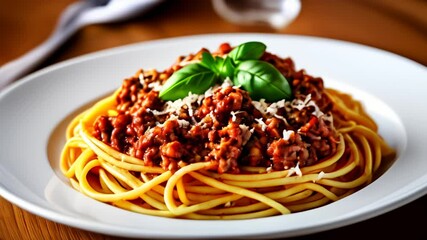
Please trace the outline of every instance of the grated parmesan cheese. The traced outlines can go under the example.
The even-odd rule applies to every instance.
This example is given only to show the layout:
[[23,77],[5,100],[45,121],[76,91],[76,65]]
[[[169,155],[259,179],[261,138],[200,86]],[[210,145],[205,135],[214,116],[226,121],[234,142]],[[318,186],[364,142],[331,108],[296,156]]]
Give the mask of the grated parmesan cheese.
[[295,167],[290,168],[288,172],[287,177],[291,176],[295,173],[297,176],[301,177],[302,175],[301,169],[299,167],[299,162],[298,162]]
[[148,84],[148,87],[152,89],[154,91],[160,92],[162,89],[162,84],[161,86],[160,82],[156,81],[154,82],[152,82]]
[[195,94],[192,94],[190,91],[187,97],[185,97],[182,101],[184,106],[185,105],[186,105],[188,109],[189,116],[193,117],[193,110],[192,105],[193,103],[198,101],[199,95]]
[[252,105],[259,111],[264,115],[268,114],[284,121],[286,125],[287,123],[288,125],[286,118],[277,114],[278,109],[283,108],[284,108],[286,103],[284,99],[280,100],[269,105],[265,102],[265,99],[260,99],[260,101],[252,101]]
[[235,122],[237,120],[236,115],[245,112],[243,111],[231,111],[230,113],[232,117],[232,122]]
[[285,124],[288,125],[286,118],[284,118],[284,117],[277,114],[276,114],[273,116],[284,121]]
[[267,125],[263,120],[262,118],[258,118],[260,119],[255,119],[256,122],[259,122],[257,123],[261,126],[261,130],[264,131],[266,130],[267,126]]
[[149,112],[154,113],[152,114],[156,116],[161,115],[167,114],[170,112],[166,111],[163,111],[153,110],[149,108],[146,108],[146,111]]
[[188,121],[183,119],[179,119],[178,116],[174,115],[171,115],[169,119],[167,120],[177,120],[178,123],[180,128],[184,128],[189,126],[190,125],[190,121],[189,123]]
[[295,133],[293,130],[285,130],[287,129],[283,130],[283,139],[287,141],[289,140],[291,136]]
[[252,105],[259,111],[263,114],[266,114],[266,110],[268,106],[268,105],[265,101],[265,99],[261,99],[258,101],[252,101]]
[[221,85],[222,88],[231,87],[229,86],[234,86],[233,83],[230,78],[227,77],[223,82]]
[[250,131],[248,126],[243,124],[240,124],[239,127],[241,129],[242,133],[242,146],[244,146],[249,140],[252,134],[252,132]]
[[210,87],[209,89],[205,91],[204,96],[204,98],[209,98],[207,97],[213,96],[214,89],[212,88],[214,87]]
[[193,103],[198,101],[199,97],[200,96],[196,94],[192,94],[191,91],[188,96],[182,99],[178,99],[174,101],[168,101],[165,103],[165,107],[163,111],[152,110],[152,109],[147,108],[147,112],[151,112],[155,115],[174,114],[180,115],[179,114],[181,110],[184,106],[186,107],[190,116],[193,116],[193,110],[192,105]]
[[322,171],[320,172],[319,173],[317,176],[316,180],[314,182],[321,180],[325,175],[326,174]]
[[144,78],[144,74],[142,71],[138,76],[140,83],[144,86],[145,81]]
[[304,108],[309,106],[313,106],[315,109],[315,110],[312,114],[317,117],[319,118],[321,116],[325,114],[321,111],[320,110],[316,103],[311,99],[311,94],[308,94],[305,99],[304,101],[303,101],[299,99],[294,99],[291,104],[292,107],[295,108],[300,111]]
[[266,109],[266,113],[268,113],[274,116],[276,115],[279,108],[281,108],[285,107],[285,100],[280,100],[280,101],[270,104]]
[[311,101],[311,94],[309,94],[305,97],[307,98],[303,101],[299,99],[294,99],[292,102],[292,107],[293,107],[299,110],[300,111],[305,107],[306,107],[308,102]]

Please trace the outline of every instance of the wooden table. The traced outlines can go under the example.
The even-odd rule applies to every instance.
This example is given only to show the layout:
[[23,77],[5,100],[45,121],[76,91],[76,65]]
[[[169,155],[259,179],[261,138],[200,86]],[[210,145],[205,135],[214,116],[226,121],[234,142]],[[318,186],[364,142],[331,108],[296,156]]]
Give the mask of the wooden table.
[[[420,0],[360,0],[356,1],[346,0],[302,0],[302,10],[298,18],[288,27],[277,31],[262,27],[246,27],[234,25],[223,20],[215,14],[209,1],[187,0],[169,0],[164,4],[147,14],[126,22],[86,27],[73,36],[66,44],[40,66],[40,68],[80,55],[112,47],[149,40],[197,34],[241,32],[274,32],[324,37],[349,41],[367,45],[393,52],[427,66],[427,2]],[[62,10],[73,1],[69,0],[44,1],[40,0],[0,1],[0,65],[5,63],[27,52],[48,37]],[[383,239],[401,237],[407,239],[426,239],[427,229],[424,224],[427,213],[427,195],[400,208],[374,218],[348,226],[294,239],[355,239],[379,237]],[[0,197],[0,239],[120,239],[112,237],[80,230],[46,220],[21,209],[8,201]]]

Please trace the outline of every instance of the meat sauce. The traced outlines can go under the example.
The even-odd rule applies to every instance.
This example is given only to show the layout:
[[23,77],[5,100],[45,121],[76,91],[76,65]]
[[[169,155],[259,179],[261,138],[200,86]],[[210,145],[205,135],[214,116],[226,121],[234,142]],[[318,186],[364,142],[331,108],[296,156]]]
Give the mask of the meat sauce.
[[[297,71],[291,58],[281,58],[266,51],[261,59],[272,64],[284,75],[291,85],[294,98],[292,101],[279,101],[275,103],[267,103],[263,100],[255,101],[250,98],[249,93],[226,82],[210,89],[203,95],[192,95],[174,102],[161,100],[158,96],[161,85],[186,62],[200,59],[201,52],[209,50],[203,49],[197,53],[180,57],[174,65],[162,72],[141,70],[131,77],[124,80],[117,98],[117,116],[99,116],[95,122],[93,135],[116,150],[143,160],[147,166],[158,166],[174,171],[178,169],[181,163],[188,164],[203,161],[211,161],[217,173],[242,173],[241,166],[257,166],[272,170],[282,170],[298,166],[309,166],[334,153],[337,146],[337,132],[333,126],[331,114],[332,103],[324,92],[323,79],[308,75],[302,70]],[[226,43],[221,45],[217,51],[212,54],[226,55],[232,48]]]

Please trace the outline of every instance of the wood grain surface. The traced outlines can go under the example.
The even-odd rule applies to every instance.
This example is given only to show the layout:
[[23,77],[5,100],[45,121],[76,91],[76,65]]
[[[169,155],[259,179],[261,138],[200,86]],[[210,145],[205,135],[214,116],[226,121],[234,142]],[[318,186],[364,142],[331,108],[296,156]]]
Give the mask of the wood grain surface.
[[[238,26],[225,21],[215,14],[209,0],[168,0],[149,13],[124,22],[89,26],[82,29],[78,32],[37,69],[40,69],[49,65],[87,53],[118,46],[150,40],[198,34],[244,32],[269,32],[323,37],[348,41],[375,47],[401,55],[427,66],[427,0],[302,0],[302,11],[296,20],[288,27],[278,30],[257,26]],[[47,1],[43,0],[22,0],[8,1],[2,0],[0,4],[0,65],[12,60],[35,47],[48,37],[62,11],[74,1],[68,0]],[[424,223],[427,213],[427,195],[402,207],[371,219],[344,227],[292,239],[345,239],[382,238],[427,239],[427,229]],[[73,228],[44,219],[24,210],[0,197],[0,239],[123,239],[116,237],[103,235]]]

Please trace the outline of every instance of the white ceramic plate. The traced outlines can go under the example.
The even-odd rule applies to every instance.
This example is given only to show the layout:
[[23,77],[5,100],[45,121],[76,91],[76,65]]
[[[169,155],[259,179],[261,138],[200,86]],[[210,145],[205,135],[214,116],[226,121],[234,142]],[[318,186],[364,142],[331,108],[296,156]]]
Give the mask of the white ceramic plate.
[[[341,41],[299,36],[256,34],[219,34],[185,37],[147,42],[99,52],[60,63],[37,72],[19,81],[0,93],[0,195],[24,209],[48,219],[75,227],[106,234],[129,237],[168,238],[242,237],[289,237],[322,231],[361,221],[389,211],[420,197],[427,192],[427,140],[426,135],[427,131],[425,105],[427,101],[427,68],[412,61],[381,50]],[[162,70],[171,65],[179,55],[195,52],[204,47],[214,50],[224,41],[235,45],[252,40],[262,41],[268,46],[267,50],[283,57],[292,56],[298,69],[303,68],[311,75],[323,77],[326,86],[349,92],[364,103],[368,111],[379,124],[380,132],[391,145],[397,149],[398,155],[393,165],[376,181],[354,194],[341,200],[316,209],[289,215],[250,220],[228,221],[202,221],[171,219],[142,215],[123,210],[95,201],[72,189],[58,169],[59,153],[63,145],[65,125],[70,118],[84,107],[120,87],[123,78],[133,75],[140,68],[155,68]]]

